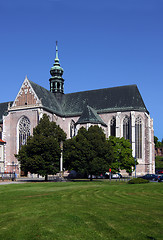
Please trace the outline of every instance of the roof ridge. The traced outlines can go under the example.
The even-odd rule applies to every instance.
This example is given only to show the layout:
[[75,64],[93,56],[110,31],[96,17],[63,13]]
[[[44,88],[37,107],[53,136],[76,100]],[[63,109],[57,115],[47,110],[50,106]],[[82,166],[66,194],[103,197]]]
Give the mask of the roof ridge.
[[38,86],[42,88],[51,93],[49,90],[42,86],[30,80],[28,80],[29,82]]
[[88,90],[76,92],[69,93],[65,93],[65,95],[75,94],[79,93],[88,92],[94,92],[100,90],[112,89],[125,87],[129,87],[133,86],[137,87],[137,84],[133,84],[129,85],[125,85],[113,87],[106,88],[102,88],[98,89]]
[[106,125],[99,115],[97,114],[96,110],[91,107],[92,106],[86,105],[83,110],[82,114],[81,115],[76,123],[77,124],[92,123],[101,124],[105,126],[106,126]]
[[36,94],[41,101],[42,105],[47,108],[52,110],[54,112],[58,114],[61,113],[59,114],[63,115],[63,111],[61,105],[61,104],[57,99],[54,93],[53,93],[45,88],[34,82],[29,80],[30,83]]
[[8,101],[6,102],[1,102],[0,104],[10,103],[14,101]]

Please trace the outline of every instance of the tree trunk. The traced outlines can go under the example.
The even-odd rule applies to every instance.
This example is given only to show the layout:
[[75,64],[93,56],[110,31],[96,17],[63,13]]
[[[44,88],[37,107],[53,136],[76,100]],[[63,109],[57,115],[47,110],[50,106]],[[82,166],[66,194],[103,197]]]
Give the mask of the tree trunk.
[[45,181],[48,181],[48,175],[46,173],[45,177]]
[[93,180],[92,175],[91,173],[90,175],[90,181],[92,181]]

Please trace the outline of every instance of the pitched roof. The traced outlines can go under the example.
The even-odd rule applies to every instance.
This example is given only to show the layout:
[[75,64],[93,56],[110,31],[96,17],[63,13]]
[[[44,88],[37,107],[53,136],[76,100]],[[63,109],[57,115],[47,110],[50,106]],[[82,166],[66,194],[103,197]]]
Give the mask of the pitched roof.
[[[86,105],[87,105],[93,109],[91,118],[93,115],[93,111],[96,111],[96,113],[102,113],[113,112],[122,111],[120,112],[127,111],[133,111],[148,112],[142,98],[140,93],[136,85],[130,85],[117,87],[109,88],[94,90],[79,92],[67,94],[63,94],[60,103],[57,99],[54,93],[51,92],[37,84],[31,81],[29,81],[33,89],[38,97],[41,101],[44,108],[60,116],[66,116],[64,117],[73,116],[78,116],[82,114],[84,110]],[[5,103],[0,103],[0,124],[2,121],[2,117],[8,108],[8,104],[13,102],[7,102]],[[84,118],[85,115],[81,118],[82,122]],[[98,119],[99,122],[103,120]],[[95,114],[94,115],[94,122],[95,120]],[[96,117],[97,118],[98,114]]]
[[0,143],[7,143],[1,139],[0,138]]
[[99,113],[111,112],[124,111],[143,111],[148,112],[139,91],[136,85],[130,85],[117,87],[109,88],[94,90],[79,92],[67,94],[63,94],[61,102],[58,101],[54,93],[52,93],[34,82],[30,81],[30,85],[31,84],[35,92],[45,108],[61,116],[68,116],[81,115],[84,110],[85,106],[87,105],[91,107]]
[[109,88],[81,92],[66,94],[63,97],[62,105],[63,111],[66,116],[76,115],[80,115],[83,111],[85,104],[89,105],[90,106],[97,111],[97,113],[113,112],[120,111],[143,111],[148,112],[139,91],[136,85],[126,85],[128,86],[124,86]]
[[0,103],[0,123],[2,123],[3,119],[3,115],[7,112],[8,108],[8,105],[14,103],[10,101],[11,102],[8,102]]
[[62,109],[54,94],[54,93],[51,92],[37,84],[31,81],[29,81],[33,89],[38,97],[41,101],[43,106],[49,110],[60,115],[63,115]]
[[103,126],[107,126],[106,125],[94,109],[87,105],[84,109],[80,117],[76,123],[77,124],[91,123],[94,124],[102,124]]

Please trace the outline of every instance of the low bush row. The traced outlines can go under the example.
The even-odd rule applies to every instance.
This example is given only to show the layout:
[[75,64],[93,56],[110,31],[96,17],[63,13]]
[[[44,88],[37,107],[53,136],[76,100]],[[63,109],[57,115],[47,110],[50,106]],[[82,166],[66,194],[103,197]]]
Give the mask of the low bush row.
[[127,182],[130,184],[136,184],[149,183],[149,180],[148,180],[141,178],[133,178],[135,179],[131,179],[131,180]]

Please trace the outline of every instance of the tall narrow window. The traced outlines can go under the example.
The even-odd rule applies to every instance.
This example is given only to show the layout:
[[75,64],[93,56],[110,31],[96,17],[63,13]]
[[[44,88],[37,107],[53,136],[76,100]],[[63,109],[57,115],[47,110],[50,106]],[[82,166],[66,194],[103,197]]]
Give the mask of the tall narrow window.
[[110,122],[110,135],[112,136],[116,136],[116,119],[117,118],[113,117]]
[[142,158],[142,121],[140,117],[137,117],[135,121],[135,154],[137,158]]
[[75,124],[74,120],[71,120],[70,129],[70,136],[72,139],[75,135]]
[[130,118],[126,116],[123,120],[123,136],[126,140],[129,139],[130,141]]
[[28,118],[24,116],[23,116],[20,121],[19,124],[19,150],[21,146],[26,144],[27,140],[27,139],[30,135],[30,122]]

